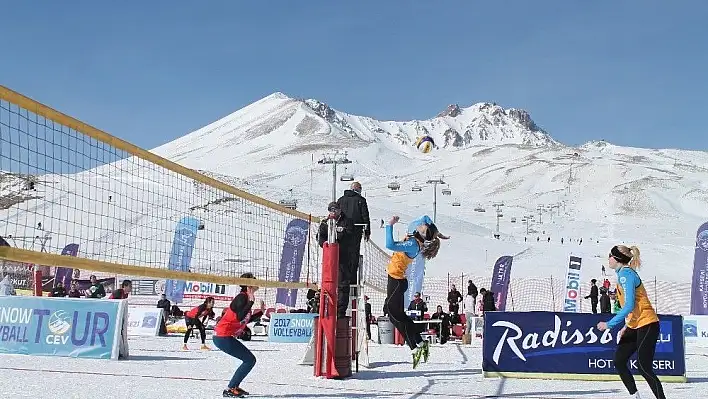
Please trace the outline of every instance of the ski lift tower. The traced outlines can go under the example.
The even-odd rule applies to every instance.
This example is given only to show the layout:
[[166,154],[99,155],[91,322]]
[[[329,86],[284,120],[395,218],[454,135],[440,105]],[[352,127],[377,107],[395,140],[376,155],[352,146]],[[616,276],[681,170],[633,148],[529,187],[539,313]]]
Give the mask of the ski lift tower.
[[440,178],[435,179],[437,178],[430,179],[425,183],[434,185],[433,186],[433,221],[434,223],[436,219],[437,205],[437,185],[440,184],[445,184],[444,180],[443,179],[444,176],[440,176]]
[[504,202],[499,202],[501,203],[493,203],[492,205],[496,210],[496,231],[495,238],[499,239],[500,237],[500,220],[503,216],[502,209],[504,206]]
[[318,161],[318,164],[328,165],[332,165],[333,178],[332,189],[332,201],[337,201],[337,164],[348,164],[353,163],[347,157],[347,151],[335,151],[335,152],[324,155],[322,159]]

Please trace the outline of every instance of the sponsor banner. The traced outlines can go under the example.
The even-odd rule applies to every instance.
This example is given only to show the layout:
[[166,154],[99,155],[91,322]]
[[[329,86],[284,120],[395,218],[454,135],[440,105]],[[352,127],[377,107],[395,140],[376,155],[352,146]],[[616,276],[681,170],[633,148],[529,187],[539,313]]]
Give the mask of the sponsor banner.
[[13,296],[0,298],[0,353],[39,355],[106,359],[117,359],[124,338],[121,334],[123,330],[126,301],[110,300],[94,300],[88,301],[84,299],[32,297]]
[[509,288],[511,269],[513,260],[513,256],[501,256],[496,262],[494,266],[490,290],[494,294],[497,311],[506,311],[506,304]]
[[[601,321],[607,321],[607,315],[574,313],[548,312],[485,312],[483,348],[483,369],[486,375],[502,374],[507,373],[552,378],[552,374],[577,375],[603,376],[608,379],[616,379],[617,374],[614,365],[614,355],[618,339],[616,330],[600,332],[595,326]],[[656,352],[653,364],[656,374],[665,379],[685,381],[686,367],[682,317],[673,315],[660,315],[660,336],[656,343]],[[634,374],[639,374],[635,354],[630,360],[629,365]]]
[[131,336],[159,336],[159,330],[163,315],[163,310],[155,307],[128,307],[128,314],[127,333]]
[[580,280],[581,258],[574,256],[570,256],[567,273],[565,294],[564,301],[564,312],[572,312],[579,313],[581,300],[580,289]]
[[[279,271],[278,281],[283,282],[299,282],[302,266],[303,257],[306,250],[306,245],[309,233],[310,225],[308,221],[297,219],[293,219],[286,227]],[[278,288],[276,295],[276,304],[281,304],[288,307],[296,307],[297,289],[292,289]]]
[[139,279],[135,280],[132,280],[132,289],[131,294],[141,296],[158,296],[164,293],[166,281],[165,280],[151,279]]
[[708,316],[698,315],[690,315],[688,316],[684,316],[683,321],[683,330],[686,341],[692,342],[696,342],[704,344],[708,344]]
[[[200,222],[196,218],[190,217],[183,217],[176,226],[171,253],[168,264],[168,270],[188,272],[198,228]],[[165,290],[166,298],[175,303],[182,303],[185,281],[181,280],[173,280],[171,279],[166,281]]]
[[220,300],[224,301],[231,300],[240,292],[240,286],[232,285],[226,285],[209,283],[205,283],[193,281],[186,281],[184,291],[183,297],[187,299],[204,299],[208,297],[212,297],[216,300]]
[[33,265],[31,264],[11,261],[4,260],[0,260],[0,275],[4,276],[7,275],[9,276],[14,288],[17,290],[32,290],[34,278],[33,271]]
[[271,317],[268,329],[269,342],[290,343],[308,343],[313,335],[314,327],[314,319],[319,315],[311,313],[273,313]]
[[694,260],[694,264],[691,294],[691,302],[690,313],[693,315],[708,315],[708,223],[704,223],[697,231]]

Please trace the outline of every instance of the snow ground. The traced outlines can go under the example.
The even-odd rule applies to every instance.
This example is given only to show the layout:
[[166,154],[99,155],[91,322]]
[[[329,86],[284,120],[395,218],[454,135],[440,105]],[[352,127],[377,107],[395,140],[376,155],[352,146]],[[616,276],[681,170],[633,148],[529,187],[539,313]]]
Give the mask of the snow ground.
[[[478,342],[468,347],[449,343],[443,346],[433,345],[429,362],[413,371],[409,358],[409,351],[404,347],[370,344],[371,369],[363,369],[345,381],[319,379],[312,376],[312,367],[298,365],[306,344],[279,344],[252,340],[247,344],[259,361],[243,385],[256,398],[386,398],[395,399],[454,398],[517,398],[522,399],[559,398],[623,398],[628,396],[620,382],[591,382],[539,380],[516,380],[486,379],[481,376],[481,348]],[[6,398],[82,398],[93,399],[97,397],[155,399],[187,397],[196,398],[221,397],[221,392],[230,378],[236,362],[219,351],[178,351],[183,338],[175,335],[167,338],[148,337],[130,338],[131,359],[127,361],[112,361],[54,357],[35,357],[20,355],[2,355],[0,363],[0,382]],[[675,399],[705,397],[708,387],[708,349],[687,344],[687,365],[689,382],[684,384],[663,384],[668,398]],[[648,398],[651,393],[643,381],[637,381],[640,392]],[[191,348],[198,348],[198,342],[191,340]]]

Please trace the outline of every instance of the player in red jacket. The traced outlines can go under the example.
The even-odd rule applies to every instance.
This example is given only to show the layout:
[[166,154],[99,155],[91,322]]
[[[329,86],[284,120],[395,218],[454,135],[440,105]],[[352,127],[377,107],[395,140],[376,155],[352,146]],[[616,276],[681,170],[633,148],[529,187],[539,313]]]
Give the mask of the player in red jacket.
[[207,297],[204,302],[204,303],[196,307],[185,313],[185,322],[187,329],[184,338],[183,350],[188,350],[187,342],[193,331],[194,327],[198,328],[202,344],[201,349],[204,350],[211,350],[205,343],[206,338],[205,323],[207,319],[213,319],[215,315],[213,311],[214,301],[214,297]]
[[[258,286],[247,286],[241,285],[241,292],[235,296],[229,307],[225,309],[224,315],[215,326],[213,340],[214,345],[225,353],[242,361],[236,370],[228,385],[227,389],[223,391],[223,397],[244,397],[249,394],[239,386],[255,365],[256,359],[252,352],[241,342],[237,339],[244,331],[251,318],[257,319],[262,312],[258,311],[254,314],[250,314],[254,301],[254,294],[257,290]],[[255,279],[252,273],[244,273],[240,278]]]

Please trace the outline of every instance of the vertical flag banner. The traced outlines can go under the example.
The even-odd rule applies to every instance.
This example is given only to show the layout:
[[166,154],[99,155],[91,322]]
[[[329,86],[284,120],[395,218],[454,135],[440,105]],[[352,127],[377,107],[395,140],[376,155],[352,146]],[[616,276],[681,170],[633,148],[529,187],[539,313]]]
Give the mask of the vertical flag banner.
[[565,293],[563,308],[564,308],[564,312],[573,312],[578,313],[580,310],[580,280],[581,258],[574,256],[570,256],[567,273]]
[[[57,267],[55,273],[54,286],[56,287],[57,283],[61,282],[68,289],[70,286],[73,275],[73,268]],[[61,255],[71,256],[76,257],[78,253],[79,244],[72,243],[65,246],[61,253]]]
[[[192,217],[183,217],[176,226],[172,249],[168,265],[168,270],[172,270],[188,272],[198,228],[199,220]],[[166,281],[165,290],[166,298],[175,303],[179,303],[183,300],[185,285],[185,280],[170,280]]]
[[695,250],[693,275],[691,293],[691,303],[690,314],[695,315],[708,315],[708,222],[700,226],[697,232]]
[[496,306],[498,311],[506,311],[506,304],[509,288],[510,278],[510,274],[513,260],[513,256],[501,256],[496,262],[494,266],[490,290],[494,293]]
[[414,259],[406,271],[406,277],[409,283],[408,288],[404,296],[404,308],[407,309],[409,305],[413,300],[416,292],[422,292],[425,268],[425,259],[420,253]]
[[[309,222],[301,219],[293,219],[286,228],[278,278],[280,282],[299,282],[304,254],[309,231]],[[289,307],[296,307],[297,290],[293,289],[277,288],[276,303]]]

